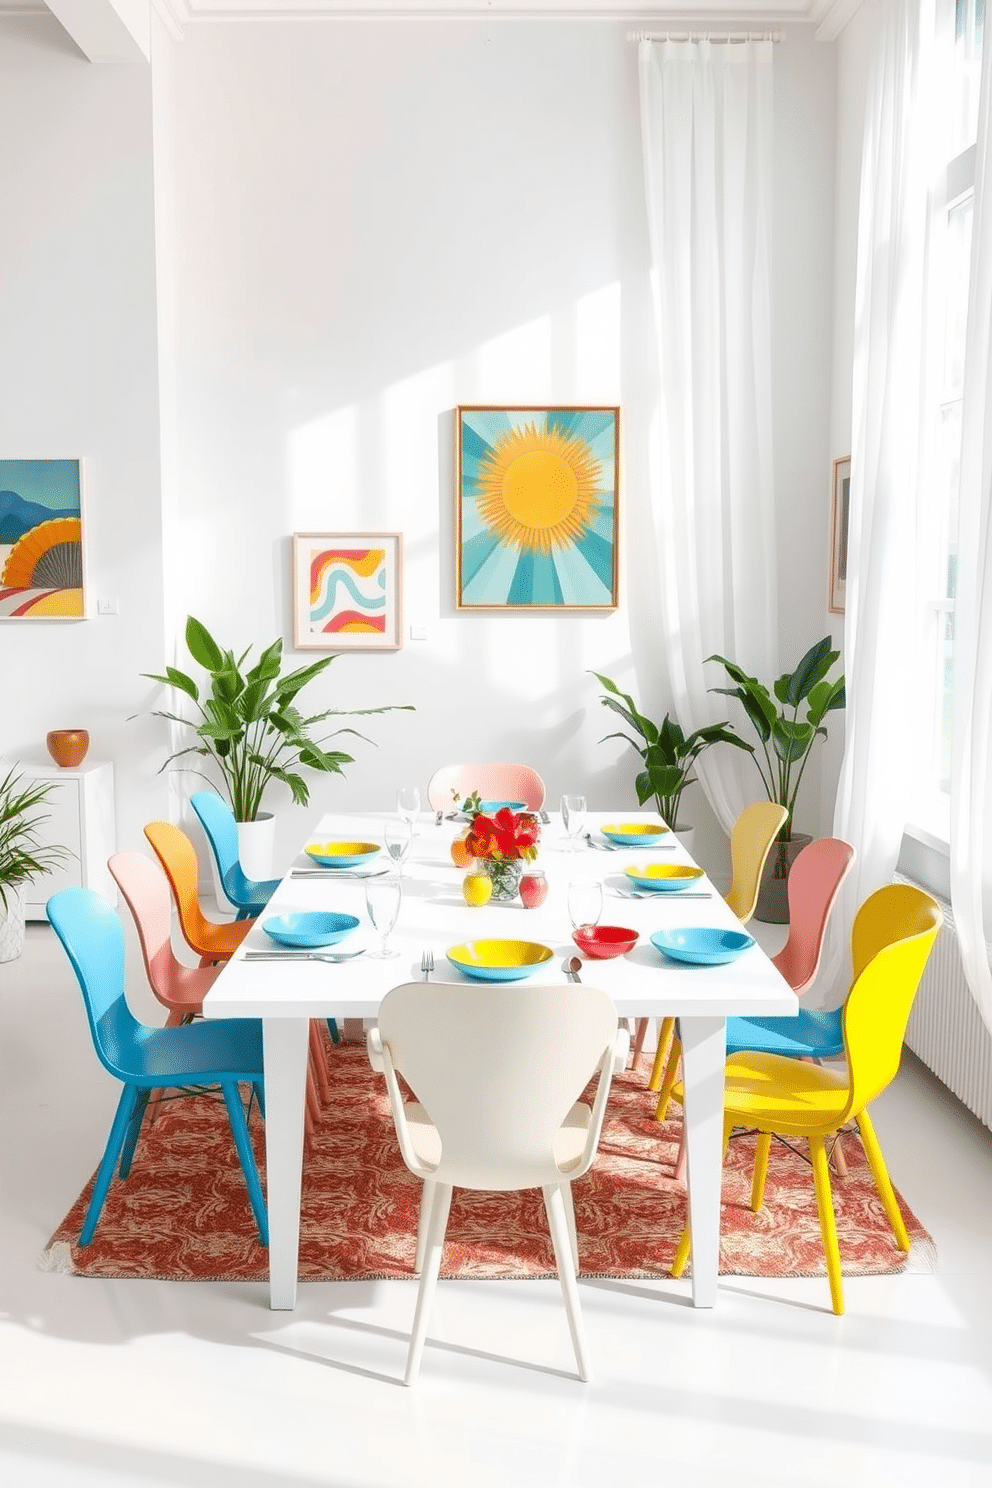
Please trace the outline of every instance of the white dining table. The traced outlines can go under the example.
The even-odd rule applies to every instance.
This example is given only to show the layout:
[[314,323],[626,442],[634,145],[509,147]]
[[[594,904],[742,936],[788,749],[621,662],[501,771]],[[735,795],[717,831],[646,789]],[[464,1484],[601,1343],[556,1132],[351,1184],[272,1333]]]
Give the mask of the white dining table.
[[[423,951],[434,954],[433,979],[472,985],[446,958],[446,948],[473,939],[496,937],[542,942],[554,955],[533,979],[564,982],[563,958],[577,954],[567,910],[568,884],[575,878],[598,878],[604,885],[603,923],[629,926],[640,934],[635,948],[618,959],[583,960],[580,978],[609,992],[621,1018],[678,1016],[681,1027],[693,1305],[713,1307],[717,1290],[721,1186],[725,1019],[730,1015],[789,1016],[799,1011],[797,997],[757,943],[731,963],[714,966],[679,964],[666,959],[650,942],[652,932],[686,926],[741,927],[717,890],[705,876],[692,887],[706,899],[661,892],[642,899],[624,897],[626,867],[636,863],[693,861],[673,834],[654,849],[608,851],[598,826],[618,819],[616,812],[589,815],[589,837],[570,849],[557,813],[543,827],[537,866],[545,871],[549,888],[544,904],[528,910],[519,900],[468,907],[461,892],[464,872],[451,861],[450,846],[461,827],[459,821],[421,815],[402,877],[402,903],[392,941],[400,954],[388,960],[368,954],[379,942],[366,914],[364,881],[327,868],[319,877],[293,876],[314,868],[304,849],[308,843],[336,840],[382,842],[387,813],[326,815],[314,826],[272,899],[204,999],[205,1018],[259,1017],[263,1024],[266,1165],[271,1308],[292,1310],[296,1301],[309,1019],[320,1018],[375,1020],[382,997],[394,985],[420,978]],[[272,914],[329,909],[354,914],[361,921],[340,949],[367,948],[367,953],[341,964],[296,960],[246,961],[246,952],[275,949],[262,924]],[[653,1097],[645,1090],[645,1111],[653,1111]],[[384,849],[374,867],[390,863]],[[623,813],[621,820],[638,820],[638,813]]]

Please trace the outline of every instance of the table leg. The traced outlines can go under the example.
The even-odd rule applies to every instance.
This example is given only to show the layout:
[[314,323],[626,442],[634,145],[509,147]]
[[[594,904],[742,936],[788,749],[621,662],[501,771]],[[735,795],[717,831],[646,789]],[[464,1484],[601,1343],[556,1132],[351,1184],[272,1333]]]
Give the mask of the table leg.
[[266,1186],[269,1232],[270,1308],[291,1310],[295,1307],[297,1281],[306,1077],[309,1030],[309,1019],[267,1018],[263,1020],[266,1170]]
[[716,1297],[719,1256],[720,1205],[723,1158],[723,1118],[726,1041],[725,1019],[717,1017],[684,1017],[680,1018],[682,1049],[689,1222],[691,1245],[691,1273],[693,1306],[713,1307]]

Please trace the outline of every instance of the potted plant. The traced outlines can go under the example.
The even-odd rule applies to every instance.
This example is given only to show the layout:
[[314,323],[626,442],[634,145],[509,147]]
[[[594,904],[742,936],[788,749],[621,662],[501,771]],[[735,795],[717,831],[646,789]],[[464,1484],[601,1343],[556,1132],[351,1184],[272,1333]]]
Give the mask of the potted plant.
[[635,749],[644,762],[645,768],[634,780],[640,806],[653,798],[662,819],[671,829],[685,834],[690,828],[678,819],[683,791],[697,779],[691,772],[694,762],[705,749],[721,741],[753,753],[753,747],[740,738],[729,723],[707,725],[686,736],[678,723],[667,714],[659,727],[638,710],[631,696],[620,691],[609,677],[593,672],[606,691],[599,702],[623,718],[644,743],[640,743],[623,733],[608,734],[600,743],[610,738],[621,738]]
[[[768,799],[784,806],[790,812],[774,850],[768,856],[756,916],[763,921],[786,924],[788,916],[786,884],[791,861],[810,838],[794,831],[794,813],[798,793],[814,742],[819,737],[827,737],[823,721],[827,714],[846,705],[844,674],[831,679],[828,675],[840,655],[827,636],[809,649],[792,672],[781,675],[770,690],[727,658],[716,654],[706,660],[720,662],[736,686],[710,690],[739,699],[762,747],[751,751]],[[805,704],[805,717],[799,715]]]
[[377,714],[413,705],[393,705],[357,710],[329,710],[305,717],[297,705],[299,693],[337,658],[330,654],[282,676],[282,639],[266,647],[253,665],[245,667],[251,647],[239,656],[221,647],[198,619],[188,616],[184,638],[190,655],[209,675],[200,687],[190,675],[169,665],[164,674],[141,674],[174,688],[192,700],[196,717],[156,710],[154,715],[190,727],[196,739],[168,756],[161,769],[190,754],[214,763],[239,828],[262,818],[262,801],[270,785],[277,780],[289,788],[295,804],[308,805],[309,786],[301,770],[343,774],[343,766],[353,762],[351,754],[325,747],[329,739],[345,732],[364,739],[354,728],[339,728],[317,737],[315,730],[329,718]]
[[0,962],[12,961],[23,951],[25,927],[24,888],[62,863],[71,855],[64,847],[43,843],[39,831],[50,814],[37,808],[44,805],[57,785],[56,781],[27,783],[11,768],[0,782]]

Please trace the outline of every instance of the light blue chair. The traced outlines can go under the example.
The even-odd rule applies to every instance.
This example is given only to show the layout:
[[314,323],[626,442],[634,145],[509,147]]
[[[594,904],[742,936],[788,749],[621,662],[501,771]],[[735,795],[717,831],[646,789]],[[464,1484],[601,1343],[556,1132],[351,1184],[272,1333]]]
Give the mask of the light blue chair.
[[238,1083],[252,1084],[261,1106],[263,1069],[261,1021],[247,1019],[204,1021],[173,1027],[154,1028],[136,1021],[125,1000],[125,944],[122,926],[114,910],[94,890],[73,887],[54,894],[47,902],[47,915],[73,966],[85,1003],[92,1039],[102,1065],[124,1085],[78,1242],[84,1247],[92,1240],[118,1160],[120,1179],[127,1179],[151,1090],[167,1087],[220,1087],[262,1245],[269,1245],[266,1208],[240,1095]]
[[236,911],[238,919],[256,918],[265,907],[279,885],[280,879],[259,881],[247,878],[240,863],[237,826],[233,813],[221,796],[211,790],[193,794],[190,803],[202,825],[212,852],[219,879],[225,894]]

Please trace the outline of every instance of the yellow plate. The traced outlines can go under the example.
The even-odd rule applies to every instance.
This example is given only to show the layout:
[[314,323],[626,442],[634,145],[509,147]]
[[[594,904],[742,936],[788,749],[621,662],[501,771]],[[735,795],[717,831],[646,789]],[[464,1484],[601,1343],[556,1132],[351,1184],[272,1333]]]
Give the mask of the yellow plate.
[[481,939],[451,946],[446,953],[450,962],[466,975],[485,981],[507,981],[521,979],[532,974],[552,959],[554,952],[543,944],[519,940],[501,939]]
[[677,892],[690,886],[704,876],[704,870],[689,864],[657,864],[653,863],[643,866],[634,866],[624,869],[625,873],[637,887],[664,892]]
[[380,849],[377,843],[351,841],[339,842],[308,844],[305,851],[312,860],[321,866],[332,868],[350,867],[363,864],[376,855]]
[[601,828],[602,834],[610,841],[617,845],[634,847],[655,845],[671,830],[662,822],[655,823],[606,823]]

